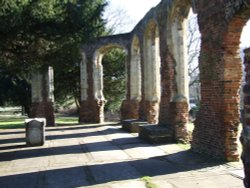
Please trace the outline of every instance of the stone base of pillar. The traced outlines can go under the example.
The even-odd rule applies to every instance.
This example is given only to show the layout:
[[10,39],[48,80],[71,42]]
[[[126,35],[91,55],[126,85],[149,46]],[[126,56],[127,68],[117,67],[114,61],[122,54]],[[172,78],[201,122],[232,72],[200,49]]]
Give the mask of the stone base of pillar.
[[159,113],[159,102],[145,101],[146,110],[147,114],[147,122],[150,124],[156,124],[158,123]]
[[46,118],[46,125],[49,126],[55,126],[55,122],[54,107],[54,103],[52,102],[33,102],[31,108],[30,118]]
[[96,100],[92,101],[82,101],[81,103],[79,115],[79,123],[103,123],[104,121],[104,109],[105,101],[101,100]]
[[171,124],[174,125],[175,139],[178,142],[188,142],[190,139],[187,128],[188,118],[188,104],[185,100],[185,102],[171,102],[170,104],[170,108],[172,112],[171,119]]
[[139,119],[139,108],[140,102],[133,100],[124,100],[121,107],[121,120],[130,119]]

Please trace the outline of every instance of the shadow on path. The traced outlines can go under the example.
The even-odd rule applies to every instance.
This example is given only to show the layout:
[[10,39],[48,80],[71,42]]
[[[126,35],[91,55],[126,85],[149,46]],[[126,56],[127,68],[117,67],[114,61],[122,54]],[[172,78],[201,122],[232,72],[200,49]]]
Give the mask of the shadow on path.
[[[63,128],[63,130],[78,130],[83,132],[66,134],[62,135],[47,135],[47,141],[57,141],[63,139],[88,138],[92,136],[103,136],[104,140],[107,135],[116,136],[112,139],[106,141],[86,143],[77,141],[72,145],[36,148],[29,148],[22,144],[23,138],[10,139],[0,140],[1,144],[6,144],[17,143],[16,145],[4,146],[0,148],[4,152],[0,152],[0,162],[4,162],[13,161],[21,159],[32,159],[38,157],[43,157],[65,155],[65,161],[67,161],[67,154],[90,154],[98,152],[103,154],[103,161],[95,161],[93,155],[91,161],[92,162],[80,161],[73,167],[60,166],[54,167],[48,166],[31,173],[21,173],[15,172],[15,174],[11,175],[0,176],[0,187],[17,187],[21,188],[46,187],[78,187],[105,183],[113,181],[130,180],[141,178],[145,176],[149,176],[153,177],[162,175],[173,174],[181,172],[186,172],[194,170],[199,170],[209,168],[215,168],[225,163],[222,161],[215,161],[209,158],[192,152],[188,150],[177,152],[178,153],[167,154],[157,157],[153,157],[142,159],[134,158],[129,155],[127,159],[119,160],[110,160],[107,155],[107,161],[105,161],[105,152],[118,150],[127,155],[125,149],[136,149],[142,147],[153,147],[154,145],[148,144],[143,141],[124,132],[117,128],[112,128],[108,127],[102,131],[90,132],[85,132],[83,131],[89,128],[93,129],[93,126],[74,127]],[[62,130],[62,127],[58,128],[53,128],[54,131]],[[124,136],[119,138],[119,137],[119,133]],[[159,151],[165,152],[158,148]]]

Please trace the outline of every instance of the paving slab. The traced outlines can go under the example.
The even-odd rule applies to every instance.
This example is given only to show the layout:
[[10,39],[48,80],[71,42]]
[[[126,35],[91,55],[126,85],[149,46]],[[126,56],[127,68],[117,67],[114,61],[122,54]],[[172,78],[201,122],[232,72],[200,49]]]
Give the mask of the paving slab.
[[154,157],[159,156],[165,156],[166,154],[165,152],[158,148],[151,145],[142,143],[143,144],[139,143],[138,144],[134,144],[124,145],[120,147],[125,151],[123,152],[125,152],[131,157],[135,159],[145,159]]
[[82,166],[78,166],[76,167],[65,168],[55,169],[50,169],[42,172],[43,179],[42,182],[40,182],[41,187],[52,188],[72,187],[78,187],[91,185],[91,182],[84,168],[86,167]]
[[0,176],[0,187],[3,188],[17,188],[15,187],[22,188],[31,188],[38,187],[39,183],[40,178],[41,180],[41,176],[40,172],[35,172],[27,173],[29,172],[24,172],[20,174],[14,174],[14,173],[11,175]]
[[35,187],[39,188],[56,187],[122,188],[144,188],[149,186],[144,178],[149,178],[149,182],[159,188],[194,188],[198,187],[221,188],[227,187],[232,188],[243,188],[243,172],[241,163],[227,163],[215,161],[201,155],[186,150],[175,144],[163,144],[159,145],[146,143],[135,134],[125,133],[118,124],[71,125],[54,127],[46,127],[46,132],[47,138],[44,146],[38,147],[26,147],[24,133],[24,129],[6,130],[0,130],[0,187],[14,188],[19,187]]
[[106,163],[95,165],[89,166],[89,168],[94,178],[97,183],[104,183],[114,181],[123,180],[136,179],[141,177],[141,174],[132,166],[127,162],[118,162],[116,163]]
[[175,179],[166,179],[167,181],[176,187],[195,188],[227,188],[240,187],[244,187],[243,184],[242,180],[239,179],[227,174],[226,174],[218,176],[216,175],[210,176],[212,175],[197,176],[193,176],[185,178],[186,177]]

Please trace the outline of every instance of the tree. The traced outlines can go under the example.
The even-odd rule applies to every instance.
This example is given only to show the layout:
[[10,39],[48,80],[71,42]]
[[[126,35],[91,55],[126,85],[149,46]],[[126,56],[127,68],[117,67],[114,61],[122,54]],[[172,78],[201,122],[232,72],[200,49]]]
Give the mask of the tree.
[[[27,72],[31,72],[32,70],[42,68],[51,65],[60,68],[56,69],[65,73],[65,75],[70,75],[69,67],[77,68],[80,58],[80,44],[89,42],[104,32],[104,21],[101,16],[104,8],[106,4],[104,0],[25,0],[20,1],[12,0],[1,0],[0,17],[0,65],[9,70],[14,70],[15,68],[17,74],[21,74],[24,66]],[[56,89],[62,90],[70,90],[66,87],[61,86]],[[64,82],[65,86],[70,84],[65,83],[71,79],[65,78]],[[73,88],[77,84],[72,84]]]
[[103,61],[102,62],[104,69],[104,95],[107,100],[107,102],[105,106],[105,110],[115,111],[119,111],[123,100],[124,100],[125,96],[125,62],[126,54],[120,49],[113,49],[103,57]]
[[0,67],[0,105],[3,106],[21,106],[23,110],[22,112],[28,114],[28,116],[30,112],[31,96],[31,88],[28,76],[23,74],[13,73],[12,71],[2,67],[1,69]]
[[[125,63],[126,56],[125,52],[120,49],[116,48],[111,50],[106,54],[104,56],[102,61],[104,74],[103,81],[104,79],[104,96],[107,101],[105,105],[105,111],[119,111],[123,100],[125,99],[126,88],[125,83],[126,85],[125,67],[126,61]],[[127,14],[121,7],[117,7],[113,10],[110,6],[104,15],[106,22],[106,29],[104,34],[113,34],[122,33],[127,26],[128,28],[131,24],[131,19]]]
[[127,14],[126,10],[125,10],[121,7],[116,7],[115,9],[111,7],[107,7],[110,9],[106,9],[104,16],[104,17],[106,21],[106,32],[109,34],[115,34],[124,33],[125,29],[126,31],[129,26],[130,29],[131,23],[133,21]]
[[189,84],[190,92],[190,98],[194,98],[199,101],[199,92],[200,88],[199,73],[198,58],[200,53],[201,37],[197,20],[197,14],[195,14],[191,13],[189,17],[188,28],[188,47],[187,45],[188,53],[188,73],[190,80]]
[[[50,54],[60,50],[66,45],[69,45],[77,43],[83,43],[88,41],[99,35],[104,29],[104,24],[101,18],[101,13],[105,5],[103,0],[67,0],[63,1],[59,0],[49,0],[23,1],[27,3],[18,4],[15,0],[10,0],[9,5],[2,13],[0,20],[1,24],[0,29],[0,43],[1,41],[0,52],[2,62],[8,62],[13,59],[14,63],[19,63],[25,61],[30,64],[34,64],[38,62],[38,66],[44,63],[47,63],[51,59],[45,58]],[[14,6],[14,11],[11,10]]]

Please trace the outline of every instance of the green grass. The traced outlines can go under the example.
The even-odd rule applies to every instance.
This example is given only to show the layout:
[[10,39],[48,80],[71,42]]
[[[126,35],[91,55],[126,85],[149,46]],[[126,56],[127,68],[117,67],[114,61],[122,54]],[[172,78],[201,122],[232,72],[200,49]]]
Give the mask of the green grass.
[[60,116],[56,117],[56,123],[59,124],[78,124],[78,117],[69,117],[63,116]]
[[185,150],[187,150],[191,149],[191,144],[178,143],[177,145],[181,148]]
[[8,116],[0,116],[0,129],[11,129],[24,128],[24,121],[26,117],[9,116]]
[[145,176],[140,179],[145,182],[146,186],[146,188],[158,188],[158,186],[156,184],[152,183],[152,181],[151,177],[147,176]]
[[[27,117],[23,116],[22,117],[14,116],[0,116],[0,129],[12,129],[25,128],[24,122]],[[56,117],[56,123],[59,124],[78,124],[78,117],[70,117],[58,116],[60,117]]]

